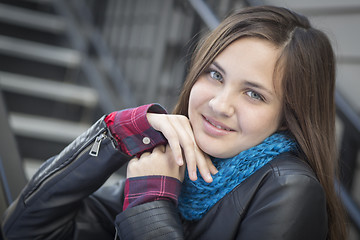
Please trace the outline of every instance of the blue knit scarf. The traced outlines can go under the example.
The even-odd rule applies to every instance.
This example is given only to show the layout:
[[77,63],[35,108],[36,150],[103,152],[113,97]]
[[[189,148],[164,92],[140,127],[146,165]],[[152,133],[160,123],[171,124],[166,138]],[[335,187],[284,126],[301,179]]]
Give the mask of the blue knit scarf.
[[219,172],[213,176],[213,183],[206,183],[198,173],[199,178],[195,181],[191,181],[186,171],[181,193],[179,197],[178,208],[182,216],[187,220],[198,220],[202,218],[212,206],[243,181],[274,158],[281,153],[291,151],[296,149],[296,142],[283,133],[275,133],[267,138],[261,143],[240,153],[234,157],[225,159],[212,158],[213,163]]

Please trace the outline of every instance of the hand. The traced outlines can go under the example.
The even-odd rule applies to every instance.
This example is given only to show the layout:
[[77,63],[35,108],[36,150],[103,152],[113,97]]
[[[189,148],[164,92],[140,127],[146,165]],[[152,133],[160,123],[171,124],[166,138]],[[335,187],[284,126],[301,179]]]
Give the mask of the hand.
[[201,175],[206,182],[212,182],[211,174],[215,175],[218,171],[207,154],[206,154],[197,146],[190,123],[189,119],[182,115],[165,114],[147,113],[147,118],[151,126],[156,130],[162,132],[162,133],[168,141],[170,147],[172,151],[174,159],[175,159],[179,166],[182,166],[185,158],[190,179],[194,181],[197,179],[196,168],[197,167]]
[[171,177],[176,178],[182,182],[184,177],[185,166],[178,166],[174,160],[173,157],[172,151],[169,145],[165,146],[161,145],[153,149],[151,153],[147,152],[143,153],[140,158],[133,158],[129,163],[127,167],[127,178],[143,176],[156,175],[168,176]]

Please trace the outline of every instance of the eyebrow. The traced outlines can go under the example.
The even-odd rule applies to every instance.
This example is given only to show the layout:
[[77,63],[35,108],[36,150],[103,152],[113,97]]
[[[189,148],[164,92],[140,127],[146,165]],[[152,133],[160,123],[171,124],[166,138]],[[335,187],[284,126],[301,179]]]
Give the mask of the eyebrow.
[[212,65],[213,65],[217,68],[225,75],[226,75],[226,71],[216,62],[213,62]]
[[274,95],[274,93],[268,89],[261,85],[250,81],[248,81],[247,80],[243,83],[247,86],[250,86],[252,88],[256,88],[262,90],[266,92],[272,96]]
[[[266,88],[260,84],[251,81],[245,80],[244,82],[244,85],[248,86],[252,88],[256,88],[262,90],[266,92],[272,96],[275,94],[270,90]],[[214,61],[212,64],[213,65],[226,76],[226,71],[219,65],[220,64]]]

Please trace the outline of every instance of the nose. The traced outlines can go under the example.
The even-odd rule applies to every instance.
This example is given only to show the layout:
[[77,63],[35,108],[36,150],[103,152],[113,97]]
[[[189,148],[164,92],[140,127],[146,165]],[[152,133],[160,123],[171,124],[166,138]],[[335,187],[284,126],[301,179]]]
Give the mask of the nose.
[[234,99],[234,98],[230,92],[230,91],[223,89],[215,94],[213,98],[209,101],[209,105],[210,107],[214,112],[214,113],[218,114],[222,116],[229,117],[233,115],[235,111],[233,103]]

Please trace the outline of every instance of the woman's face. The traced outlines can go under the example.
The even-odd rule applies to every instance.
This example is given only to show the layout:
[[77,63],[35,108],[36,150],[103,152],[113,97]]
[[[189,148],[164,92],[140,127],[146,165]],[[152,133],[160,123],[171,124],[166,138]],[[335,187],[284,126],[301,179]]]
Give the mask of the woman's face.
[[275,92],[273,76],[275,63],[279,55],[279,50],[265,40],[254,38],[242,38],[229,45],[222,53],[217,56],[209,67],[199,78],[191,90],[189,101],[189,117],[198,146],[206,153],[212,156],[222,158],[232,157],[243,151],[260,143],[278,129],[281,121],[282,103],[282,93],[279,89]]

